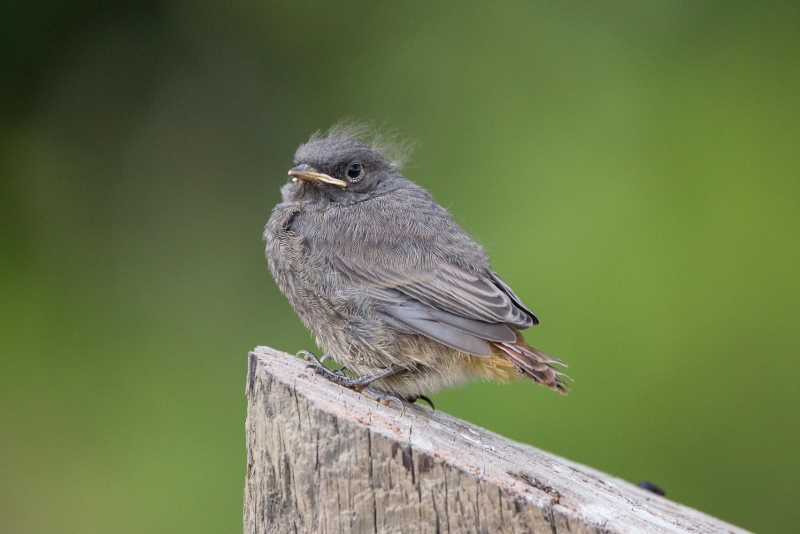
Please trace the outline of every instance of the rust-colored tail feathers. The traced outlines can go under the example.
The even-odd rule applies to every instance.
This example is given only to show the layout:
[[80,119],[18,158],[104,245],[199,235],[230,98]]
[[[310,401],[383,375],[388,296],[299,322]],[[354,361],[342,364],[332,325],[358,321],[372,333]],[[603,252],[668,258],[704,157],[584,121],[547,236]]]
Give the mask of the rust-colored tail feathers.
[[553,363],[567,368],[567,364],[528,345],[522,336],[518,334],[516,343],[491,343],[496,347],[516,366],[518,370],[539,384],[547,387],[562,394],[568,394],[569,386],[565,382],[562,377],[570,379],[564,373],[554,368]]

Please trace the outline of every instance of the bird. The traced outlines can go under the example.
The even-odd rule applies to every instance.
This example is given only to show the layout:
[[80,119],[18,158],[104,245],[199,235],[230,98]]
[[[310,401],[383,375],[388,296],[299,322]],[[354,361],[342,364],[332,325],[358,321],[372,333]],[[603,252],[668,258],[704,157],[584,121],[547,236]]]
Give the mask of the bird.
[[[530,346],[520,332],[540,322],[496,272],[482,246],[423,188],[402,176],[390,148],[364,138],[362,127],[337,124],[325,134],[316,134],[296,150],[287,182],[281,189],[282,201],[275,206],[263,233],[269,270],[280,289],[325,353],[319,358],[309,351],[300,351],[316,372],[341,385],[354,389],[382,403],[426,401],[433,406],[428,395],[478,379],[492,380],[503,383],[523,377],[563,394],[569,392],[565,374],[553,365],[566,366],[562,361]],[[328,369],[323,363],[328,357],[343,367],[338,370]]]

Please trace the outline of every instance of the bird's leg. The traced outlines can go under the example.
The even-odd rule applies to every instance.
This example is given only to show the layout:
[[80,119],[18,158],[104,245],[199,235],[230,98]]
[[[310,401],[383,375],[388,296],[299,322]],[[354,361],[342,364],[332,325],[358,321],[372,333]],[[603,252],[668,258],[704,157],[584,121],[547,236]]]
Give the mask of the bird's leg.
[[376,381],[405,371],[404,367],[394,364],[376,372],[355,377],[350,377],[346,375],[341,371],[331,371],[322,364],[322,359],[318,358],[313,354],[307,351],[299,351],[297,356],[301,355],[312,364],[308,366],[313,368],[316,373],[320,374],[332,382],[345,387],[361,392],[371,384]]
[[[349,370],[346,366],[342,366],[338,369],[333,370],[334,373],[344,376],[346,376],[345,371],[349,372]],[[331,358],[329,354],[325,352],[318,360],[319,363],[323,363],[327,360]],[[305,359],[307,359],[307,355],[311,354],[313,356],[309,351],[301,350],[297,355],[303,355]]]
[[340,368],[333,371],[335,373],[341,376],[349,376],[345,373],[348,372],[353,373],[345,366],[341,366]]

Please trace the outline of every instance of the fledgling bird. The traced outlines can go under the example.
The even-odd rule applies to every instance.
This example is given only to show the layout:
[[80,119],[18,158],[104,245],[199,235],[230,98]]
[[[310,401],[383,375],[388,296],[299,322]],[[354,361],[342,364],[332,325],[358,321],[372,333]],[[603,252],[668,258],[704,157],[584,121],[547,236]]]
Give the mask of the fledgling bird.
[[353,377],[325,368],[315,356],[305,353],[317,372],[336,382],[363,392],[367,388],[380,401],[401,399],[412,402],[442,389],[479,378],[505,382],[522,375],[563,394],[568,391],[561,372],[551,366],[565,363],[529,346],[519,331],[539,323],[536,317],[495,273],[484,250],[427,191],[402,176],[377,147],[356,141],[347,128],[335,127],[324,137],[315,137],[297,149],[289,175],[293,178],[281,188],[282,202],[275,207],[265,229],[266,255],[271,273],[305,325],[312,331],[326,355],[358,376]]

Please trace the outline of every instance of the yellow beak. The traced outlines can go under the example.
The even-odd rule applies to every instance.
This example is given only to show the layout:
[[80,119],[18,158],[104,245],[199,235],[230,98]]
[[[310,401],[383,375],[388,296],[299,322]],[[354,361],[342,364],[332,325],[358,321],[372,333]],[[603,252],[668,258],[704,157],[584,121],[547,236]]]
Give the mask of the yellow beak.
[[341,188],[346,188],[347,184],[345,181],[337,179],[325,174],[317,172],[313,167],[305,164],[302,164],[291,169],[288,173],[293,179],[293,181],[301,180],[309,182],[324,183],[334,185]]

